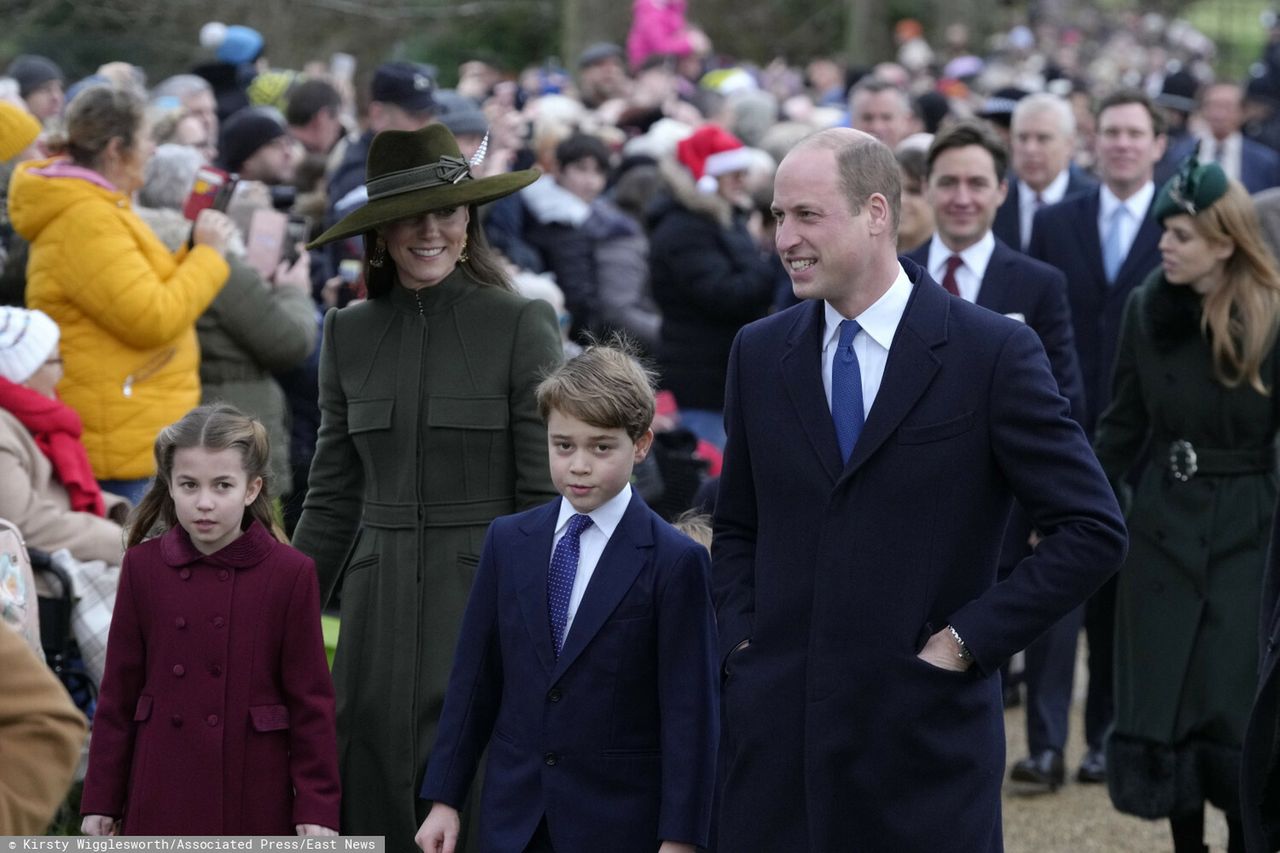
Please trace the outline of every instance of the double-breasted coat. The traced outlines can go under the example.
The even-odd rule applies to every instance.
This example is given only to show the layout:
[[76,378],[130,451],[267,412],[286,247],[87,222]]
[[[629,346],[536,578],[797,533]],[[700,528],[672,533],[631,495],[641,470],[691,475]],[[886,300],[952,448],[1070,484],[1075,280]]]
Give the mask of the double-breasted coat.
[[203,555],[179,526],[126,552],[112,621],[104,679],[95,718],[81,812],[122,818],[122,834],[241,835],[292,835],[296,824],[308,823],[337,828],[340,795],[335,748],[334,696],[321,634],[313,561],[277,540],[255,520],[241,537],[212,555]]
[[[1149,455],[1127,511],[1132,546],[1119,578],[1116,630],[1116,725],[1108,747],[1108,771],[1112,800],[1121,810],[1152,818],[1185,812],[1208,800],[1232,814],[1238,813],[1239,752],[1256,683],[1258,658],[1257,631],[1268,528],[1277,496],[1274,445],[1280,420],[1276,391],[1267,398],[1244,382],[1231,389],[1216,379],[1209,342],[1200,330],[1200,298],[1188,288],[1169,285],[1158,272],[1132,294],[1124,315],[1111,403],[1099,422],[1094,448],[1112,483],[1121,484],[1146,447]],[[1262,378],[1274,390],[1279,377],[1274,349],[1262,364]]]
[[412,841],[424,812],[418,794],[445,693],[458,632],[488,525],[495,517],[547,501],[556,494],[550,480],[546,435],[533,395],[542,373],[563,358],[556,319],[550,305],[477,283],[460,268],[437,285],[414,292],[395,284],[388,295],[326,315],[320,370],[321,425],[304,510],[293,540],[296,547],[315,558],[324,596],[341,583],[342,632],[333,670],[338,698],[339,758],[344,785],[343,832],[386,835],[389,850],[416,850]]

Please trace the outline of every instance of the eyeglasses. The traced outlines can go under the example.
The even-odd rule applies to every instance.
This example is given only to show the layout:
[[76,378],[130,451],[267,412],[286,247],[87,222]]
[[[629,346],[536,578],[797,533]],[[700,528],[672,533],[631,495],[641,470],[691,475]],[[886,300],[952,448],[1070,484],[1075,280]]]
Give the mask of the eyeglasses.
[[43,366],[63,366],[63,359],[60,357],[52,357],[44,361]]

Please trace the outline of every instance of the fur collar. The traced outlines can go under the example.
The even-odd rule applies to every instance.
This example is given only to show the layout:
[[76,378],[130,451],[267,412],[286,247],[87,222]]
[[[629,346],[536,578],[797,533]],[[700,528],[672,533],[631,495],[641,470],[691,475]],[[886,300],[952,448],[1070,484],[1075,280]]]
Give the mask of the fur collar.
[[674,201],[680,206],[692,212],[714,220],[723,228],[728,228],[733,224],[734,210],[729,201],[717,193],[708,194],[700,192],[688,171],[677,160],[667,158],[660,162],[659,169]]
[[1148,286],[1145,316],[1148,334],[1158,351],[1167,352],[1189,340],[1202,335],[1201,328],[1202,298],[1190,287],[1170,284],[1162,274],[1157,273]]

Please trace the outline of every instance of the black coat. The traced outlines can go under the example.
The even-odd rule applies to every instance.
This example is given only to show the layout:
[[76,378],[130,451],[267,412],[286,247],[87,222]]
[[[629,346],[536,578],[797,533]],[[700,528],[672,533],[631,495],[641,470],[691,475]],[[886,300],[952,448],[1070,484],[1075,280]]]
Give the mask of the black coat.
[[1243,746],[1241,788],[1242,819],[1244,826],[1246,850],[1250,853],[1261,853],[1280,850],[1280,507],[1274,519],[1265,579],[1262,609],[1259,685]]
[[650,272],[653,295],[661,310],[663,319],[658,357],[662,387],[673,392],[680,407],[722,411],[728,357],[735,335],[744,324],[765,314],[773,297],[774,277],[767,258],[746,229],[744,216],[735,213],[732,218],[718,219],[713,208],[719,197],[685,198],[665,198],[650,214]]

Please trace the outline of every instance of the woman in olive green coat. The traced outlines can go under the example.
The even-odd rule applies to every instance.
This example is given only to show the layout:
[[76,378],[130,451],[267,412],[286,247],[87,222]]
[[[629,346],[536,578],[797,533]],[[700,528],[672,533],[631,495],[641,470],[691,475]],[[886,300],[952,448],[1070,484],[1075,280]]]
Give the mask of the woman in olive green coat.
[[483,241],[475,206],[514,191],[535,179],[535,171],[474,179],[451,134],[439,124],[415,132],[385,131],[373,139],[368,161],[369,203],[320,236],[317,243],[364,234],[369,301],[327,314],[323,331],[320,370],[321,423],[305,506],[292,543],[316,560],[323,596],[340,587],[342,627],[335,663],[340,761],[343,780],[342,834],[385,835],[389,851],[414,851],[413,837],[425,813],[418,793],[445,693],[457,633],[488,524],[493,518],[545,502],[556,495],[549,476],[546,438],[533,395],[540,376],[562,358],[557,322],[550,305],[516,297]]
[[1206,800],[1227,812],[1231,850],[1243,850],[1239,802],[1240,751],[1256,680],[1257,630],[1268,527],[1277,496],[1275,442],[1280,425],[1275,340],[1280,308],[1280,276],[1262,243],[1255,213],[1246,191],[1213,163],[1200,166],[1193,159],[1163,189],[1152,210],[1163,226],[1162,268],[1132,294],[1126,309],[1115,370],[1113,402],[1100,420],[1094,446],[1112,483],[1121,484],[1147,447],[1147,457],[1129,508],[1130,552],[1119,576],[1116,637],[1116,720],[1107,753],[1109,791],[1117,809],[1144,817],[1170,819],[1175,851],[1203,851],[1203,811]]

